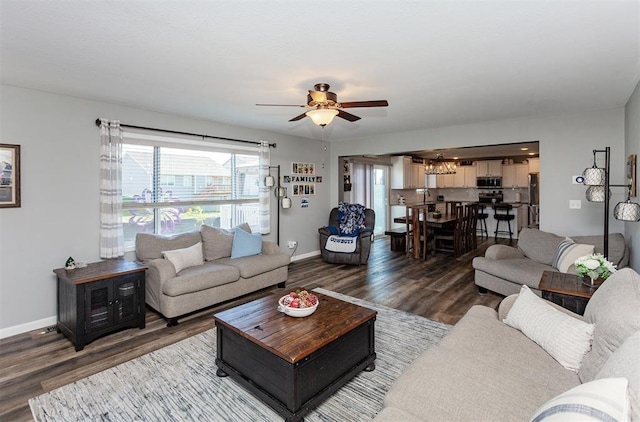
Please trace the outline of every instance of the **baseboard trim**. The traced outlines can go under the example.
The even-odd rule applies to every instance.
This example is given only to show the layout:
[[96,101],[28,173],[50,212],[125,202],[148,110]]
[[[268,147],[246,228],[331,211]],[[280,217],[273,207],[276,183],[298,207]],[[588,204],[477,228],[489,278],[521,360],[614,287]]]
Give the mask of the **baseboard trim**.
[[[2,339],[27,332],[57,324],[57,316],[53,316],[47,318],[22,324],[15,326],[0,329],[0,339]],[[321,254],[320,250],[316,250],[305,254],[295,256],[291,258],[291,262],[295,262],[301,260],[317,256]]]
[[304,259],[309,258],[320,255],[321,254],[320,250],[316,250],[308,253],[292,257],[291,260],[291,262],[295,262]]
[[6,328],[0,329],[0,339],[2,339],[27,332],[36,330],[42,328],[57,324],[57,317],[55,316],[46,318]]

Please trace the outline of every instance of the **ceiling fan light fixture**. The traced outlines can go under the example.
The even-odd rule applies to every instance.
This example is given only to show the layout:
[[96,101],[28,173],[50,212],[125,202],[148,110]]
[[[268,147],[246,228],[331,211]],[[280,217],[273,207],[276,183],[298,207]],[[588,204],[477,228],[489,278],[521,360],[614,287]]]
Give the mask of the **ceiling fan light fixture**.
[[305,113],[316,125],[320,126],[324,126],[330,124],[333,120],[336,115],[338,115],[338,110],[334,109],[320,108],[322,109],[316,109],[308,111]]

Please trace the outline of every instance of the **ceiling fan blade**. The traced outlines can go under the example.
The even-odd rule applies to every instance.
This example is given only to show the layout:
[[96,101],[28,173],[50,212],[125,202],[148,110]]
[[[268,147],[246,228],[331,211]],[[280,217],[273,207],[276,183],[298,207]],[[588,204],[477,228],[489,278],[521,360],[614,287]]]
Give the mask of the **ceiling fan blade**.
[[349,121],[352,122],[356,121],[361,119],[361,118],[352,114],[346,112],[342,110],[338,110],[337,118],[338,117],[339,117]]
[[306,112],[305,112],[289,120],[289,122],[292,122],[300,120],[306,117]]
[[257,106],[276,106],[293,107],[306,107],[305,105],[301,105],[283,104],[254,104]]
[[387,100],[375,100],[373,101],[363,101],[347,102],[343,102],[340,104],[342,108],[366,107],[384,107],[388,106],[388,104]]
[[326,92],[316,91],[309,90],[309,94],[313,100],[317,103],[326,103],[327,101],[327,97]]

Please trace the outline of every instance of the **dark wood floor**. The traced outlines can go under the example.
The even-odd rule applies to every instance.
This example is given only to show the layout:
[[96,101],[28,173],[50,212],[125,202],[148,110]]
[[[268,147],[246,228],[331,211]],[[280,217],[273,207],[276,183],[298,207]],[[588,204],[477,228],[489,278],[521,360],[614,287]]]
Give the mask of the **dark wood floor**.
[[473,282],[474,277],[471,261],[475,256],[482,255],[493,240],[481,243],[478,249],[457,259],[445,254],[437,254],[426,261],[415,260],[389,251],[389,239],[382,238],[375,241],[368,265],[360,267],[326,264],[318,257],[295,262],[290,265],[289,278],[286,289],[270,288],[215,307],[191,316],[173,327],[166,327],[166,322],[154,311],[147,309],[145,329],[128,329],[96,340],[88,345],[81,352],[76,352],[71,342],[54,330],[47,333],[39,330],[0,340],[0,421],[32,420],[28,404],[28,399],[197,334],[213,327],[211,315],[217,312],[274,292],[279,294],[297,288],[311,289],[320,287],[454,325],[472,305],[481,304],[495,308],[502,297],[490,292],[480,296]]

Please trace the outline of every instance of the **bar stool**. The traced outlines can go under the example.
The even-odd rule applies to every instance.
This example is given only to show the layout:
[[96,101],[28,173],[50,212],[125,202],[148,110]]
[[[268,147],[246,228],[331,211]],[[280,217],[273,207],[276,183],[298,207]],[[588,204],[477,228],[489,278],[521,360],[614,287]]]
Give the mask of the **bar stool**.
[[[511,204],[494,204],[494,218],[496,221],[496,229],[494,233],[494,239],[497,240],[498,233],[509,233],[510,240],[512,240],[512,236],[511,221],[515,219],[515,215],[511,214],[512,206]],[[503,230],[501,231],[499,230],[500,222],[505,221],[508,223],[508,231]]]
[[488,237],[488,230],[486,221],[488,217],[488,213],[484,213],[485,207],[485,206],[481,204],[478,207],[478,214],[477,219],[479,224],[479,228],[475,228],[480,232],[482,238],[486,237],[487,239]]

